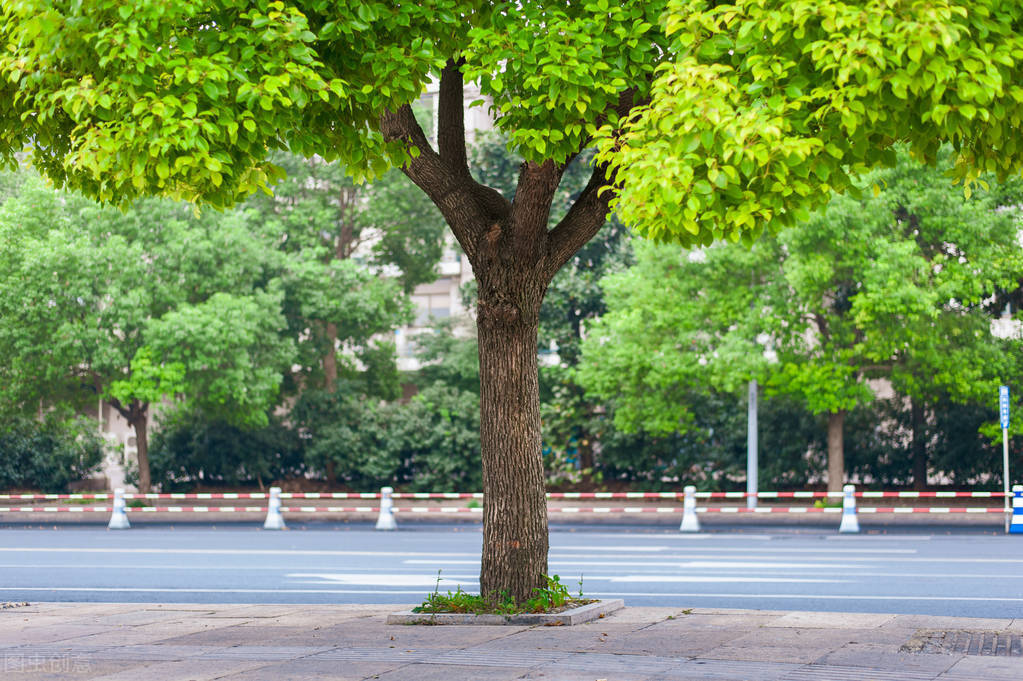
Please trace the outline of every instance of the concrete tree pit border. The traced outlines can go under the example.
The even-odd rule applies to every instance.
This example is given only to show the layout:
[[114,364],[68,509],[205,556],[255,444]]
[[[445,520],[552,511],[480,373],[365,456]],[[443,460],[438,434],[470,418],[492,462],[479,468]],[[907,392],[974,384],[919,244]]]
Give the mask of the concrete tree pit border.
[[570,626],[580,624],[604,617],[624,607],[624,601],[620,599],[609,599],[587,604],[556,613],[525,613],[508,615],[459,613],[417,613],[410,610],[388,614],[386,624],[419,625],[505,625],[528,626],[538,625],[551,626]]

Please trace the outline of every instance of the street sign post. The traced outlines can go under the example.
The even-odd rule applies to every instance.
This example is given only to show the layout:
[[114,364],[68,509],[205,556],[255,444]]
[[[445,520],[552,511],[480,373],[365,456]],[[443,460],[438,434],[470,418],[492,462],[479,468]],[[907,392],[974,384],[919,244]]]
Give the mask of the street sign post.
[[999,388],[999,403],[1000,423],[1003,434],[1003,484],[1004,488],[1005,532],[1008,534],[1011,514],[1009,499],[1010,489],[1008,443],[1008,431],[1010,423],[1009,408],[1009,386],[1004,385]]

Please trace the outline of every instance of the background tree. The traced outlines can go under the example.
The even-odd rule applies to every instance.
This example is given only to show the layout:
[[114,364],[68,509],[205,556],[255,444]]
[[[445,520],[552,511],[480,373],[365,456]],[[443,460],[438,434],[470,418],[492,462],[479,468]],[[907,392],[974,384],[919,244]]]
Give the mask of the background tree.
[[[284,252],[330,266],[328,280],[318,282],[319,266],[297,288],[287,287],[288,320],[301,343],[300,354],[304,359],[303,389],[322,389],[333,392],[346,367],[339,367],[338,346],[345,342],[356,355],[372,351],[372,338],[409,321],[410,305],[398,291],[410,294],[417,285],[434,280],[442,249],[443,219],[429,199],[396,170],[388,172],[372,184],[356,184],[339,163],[326,163],[320,156],[308,159],[282,152],[272,158],[288,175],[273,187],[273,195],[256,195],[245,204],[258,210],[266,229],[276,234]],[[323,291],[314,298],[309,293],[317,286]]]
[[34,413],[41,404],[71,407],[95,404],[97,396],[109,402],[135,430],[138,450],[140,490],[150,489],[147,438],[151,404],[181,395],[192,405],[245,424],[264,421],[294,350],[291,340],[282,334],[281,295],[272,278],[276,263],[265,258],[274,252],[252,232],[243,215],[213,215],[197,220],[186,206],[153,199],[126,213],[96,205],[76,195],[51,191],[36,177],[28,177],[16,194],[0,204],[0,364],[8,375],[1,398],[8,409]]
[[[627,397],[617,413],[625,425],[684,431],[692,416],[686,395],[702,382],[729,391],[752,376],[765,383],[771,391],[794,395],[811,413],[828,415],[828,483],[831,490],[840,489],[844,476],[844,421],[846,414],[874,399],[868,379],[887,378],[898,394],[911,400],[915,484],[927,484],[925,407],[940,401],[985,403],[1009,375],[1020,344],[991,335],[994,293],[1013,286],[1023,272],[1017,211],[997,205],[1002,193],[983,191],[969,198],[947,184],[942,174],[903,157],[895,169],[874,172],[859,181],[878,193],[863,192],[860,199],[842,195],[808,220],[758,240],[750,251],[740,245],[716,246],[692,253],[665,247],[643,249],[636,270],[609,280],[612,313],[594,328],[583,375],[598,393],[613,394],[617,382]],[[668,283],[672,295],[656,295],[650,287]],[[767,363],[767,348],[777,359],[777,364]]]
[[[485,594],[525,599],[543,583],[548,545],[541,459],[536,340],[540,302],[553,276],[602,226],[616,185],[629,209],[627,222],[651,218],[645,233],[688,242],[752,233],[843,186],[845,168],[884,159],[894,131],[904,132],[925,155],[946,138],[962,142],[967,164],[1016,167],[1020,155],[1006,128],[1016,126],[1020,9],[989,0],[960,5],[855,6],[829,2],[820,8],[787,0],[743,3],[739,10],[694,0],[611,5],[603,0],[566,4],[430,0],[413,4],[360,3],[342,8],[319,1],[207,4],[197,0],[166,5],[58,7],[32,1],[4,5],[0,19],[0,156],[9,158],[26,146],[45,174],[102,198],[124,202],[142,194],[165,193],[224,206],[279,175],[266,156],[266,149],[343,159],[354,172],[383,171],[389,162],[400,166],[438,207],[471,263],[479,286],[478,318],[481,370],[481,439],[485,504],[481,586]],[[492,99],[498,125],[525,157],[513,203],[472,178],[466,159],[463,81],[467,78]],[[603,146],[589,183],[560,223],[550,224],[550,204],[567,162],[592,143],[599,129]],[[436,151],[410,108],[431,77],[439,81]],[[686,158],[702,144],[707,153]]]

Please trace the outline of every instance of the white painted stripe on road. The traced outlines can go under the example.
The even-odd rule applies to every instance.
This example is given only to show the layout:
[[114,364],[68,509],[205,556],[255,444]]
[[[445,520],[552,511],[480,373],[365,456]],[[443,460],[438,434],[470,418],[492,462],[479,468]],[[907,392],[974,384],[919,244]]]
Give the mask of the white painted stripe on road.
[[[606,581],[617,582],[663,583],[821,583],[840,584],[851,583],[851,580],[818,579],[814,578],[797,578],[734,576],[659,575],[625,575],[627,576],[612,577]],[[603,581],[607,578],[587,576],[587,580],[597,579]]]
[[400,557],[409,556],[478,556],[480,552],[451,552],[375,551],[313,550],[237,549],[128,548],[98,547],[53,548],[31,547],[0,547],[0,552],[27,553],[101,553],[151,554],[218,555],[284,555],[289,556],[302,555],[348,556]]
[[1023,598],[997,597],[932,596],[867,595],[808,594],[712,593],[640,592],[608,591],[610,592],[591,592],[586,596],[595,597],[642,597],[665,598],[675,597],[686,598],[728,598],[745,600],[768,599],[792,599],[805,602],[812,599],[855,601],[945,601],[968,602],[1023,602]]
[[290,579],[316,580],[305,582],[310,583],[350,585],[393,586],[429,586],[452,587],[462,585],[478,583],[478,576],[448,576],[438,579],[438,575],[408,574],[352,573],[290,573],[285,576]]
[[[780,545],[772,548],[732,547],[712,547],[702,546],[697,548],[687,549],[683,547],[671,547],[670,550],[679,555],[692,551],[697,551],[703,553],[764,553],[787,554],[797,553],[804,554],[808,553],[835,554],[865,554],[910,555],[919,553],[918,549],[862,549],[825,547],[819,548],[790,548]],[[573,547],[558,545],[551,548],[550,553],[570,553],[574,551]]]

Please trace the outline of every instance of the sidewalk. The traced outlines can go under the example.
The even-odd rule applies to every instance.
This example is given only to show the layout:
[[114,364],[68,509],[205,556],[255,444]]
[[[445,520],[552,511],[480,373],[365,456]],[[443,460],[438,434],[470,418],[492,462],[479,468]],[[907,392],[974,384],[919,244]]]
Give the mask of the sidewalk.
[[0,609],[0,677],[7,681],[46,679],[125,681],[175,681],[221,679],[228,681],[299,681],[307,679],[405,681],[501,681],[519,679],[554,681],[646,681],[656,679],[698,681],[996,681],[1018,679],[1023,671],[1023,619],[1005,620],[886,615],[631,607],[598,621],[573,627],[386,626],[384,617],[402,606],[225,605],[42,603]]

